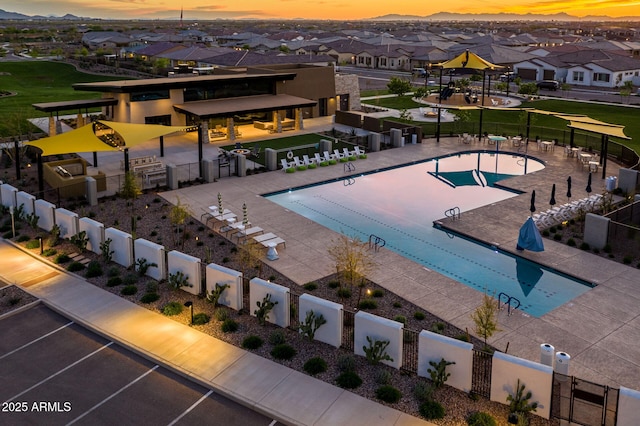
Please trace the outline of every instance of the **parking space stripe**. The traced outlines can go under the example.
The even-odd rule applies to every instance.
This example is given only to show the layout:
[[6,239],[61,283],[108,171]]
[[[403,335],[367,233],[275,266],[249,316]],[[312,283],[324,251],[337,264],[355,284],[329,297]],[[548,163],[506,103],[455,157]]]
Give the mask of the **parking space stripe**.
[[110,342],[105,345],[90,353],[71,364],[55,373],[35,384],[21,392],[11,398],[6,400],[3,404],[14,400],[25,394],[35,388],[68,370],[69,369],[80,363],[106,348],[107,348],[115,342]]
[[203,401],[210,396],[213,392],[213,390],[209,390],[209,392],[208,392],[199,399],[170,423],[169,422],[168,426],[172,426],[174,425],[182,418],[194,409]]
[[277,422],[277,420],[273,420],[269,425],[270,426],[274,426]]
[[89,409],[82,414],[71,421],[66,425],[68,426],[78,421],[86,416],[92,412],[133,385],[157,369],[160,365],[156,365],[132,381],[118,390]]
[[75,323],[72,321],[38,338],[33,340],[30,342],[25,344],[20,347],[13,350],[1,356],[0,355],[0,360],[4,359],[4,358],[13,354],[49,336]]

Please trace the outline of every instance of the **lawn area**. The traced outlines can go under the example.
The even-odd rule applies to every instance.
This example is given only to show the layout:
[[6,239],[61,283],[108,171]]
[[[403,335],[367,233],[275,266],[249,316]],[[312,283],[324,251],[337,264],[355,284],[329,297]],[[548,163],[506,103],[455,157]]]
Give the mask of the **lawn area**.
[[[0,115],[3,119],[0,123],[0,136],[11,136],[26,131],[26,119],[34,117],[47,116],[47,113],[38,111],[31,105],[35,103],[52,102],[82,99],[99,99],[102,95],[97,92],[74,91],[71,84],[77,83],[118,80],[123,78],[89,74],[78,72],[72,65],[63,63],[43,61],[25,61],[23,62],[6,62],[0,63],[0,90],[15,92],[15,96],[4,97],[0,98]],[[76,111],[69,111],[71,115]]]
[[[624,133],[632,139],[618,141],[640,153],[640,121],[636,118],[640,112],[637,108],[620,105],[606,105],[560,100],[538,100],[521,103],[523,108],[533,108],[555,112],[575,114],[583,114],[603,122],[625,126]],[[483,114],[483,132],[512,135],[525,134],[526,130],[526,113],[515,110],[509,111],[485,110]],[[551,116],[539,114],[532,114],[530,138],[537,136],[544,139],[557,139],[562,142],[568,141],[569,131],[567,127],[568,121]],[[481,113],[477,110],[468,111],[469,121],[465,123],[441,123],[441,134],[455,134],[464,132],[477,133]],[[391,109],[403,109],[416,108],[422,105],[412,101],[409,96],[394,98],[382,98],[366,102]],[[423,127],[425,134],[435,134],[436,123],[415,122]],[[599,139],[599,135],[592,134],[591,137]]]

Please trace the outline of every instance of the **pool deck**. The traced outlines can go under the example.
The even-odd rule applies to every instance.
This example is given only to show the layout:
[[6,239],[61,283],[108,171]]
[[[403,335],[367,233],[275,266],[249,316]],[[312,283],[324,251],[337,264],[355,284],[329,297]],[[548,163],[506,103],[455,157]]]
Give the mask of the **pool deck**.
[[[548,343],[571,356],[569,373],[582,379],[617,387],[622,385],[636,390],[640,381],[640,291],[640,270],[604,259],[593,254],[545,239],[545,251],[540,253],[523,252],[522,256],[598,285],[594,288],[540,318],[534,318],[520,311],[508,316],[504,310],[499,313],[499,331],[488,342],[512,355],[535,361],[540,361],[540,344]],[[332,274],[336,270],[326,251],[339,234],[265,199],[259,195],[347,176],[342,164],[289,174],[279,171],[247,176],[224,178],[215,183],[193,186],[162,193],[162,197],[189,205],[196,217],[207,211],[207,206],[217,204],[217,194],[221,192],[225,208],[242,215],[242,204],[246,203],[250,219],[253,224],[286,240],[286,248],[278,247],[279,259],[268,264],[300,285]],[[509,179],[500,183],[526,193],[504,201],[463,213],[460,221],[445,223],[450,227],[485,242],[499,245],[504,250],[514,252],[519,229],[529,215],[530,191],[536,190],[538,210],[546,210],[552,184],[557,184],[556,198],[559,204],[566,202],[566,178],[571,175],[573,199],[587,197],[585,189],[588,174],[574,158],[566,158],[560,146],[552,152],[538,151],[536,144],[529,144],[529,154],[545,162],[547,167],[541,171]],[[385,288],[462,329],[474,330],[471,314],[481,302],[481,293],[383,248],[374,257],[377,266],[369,278]],[[355,161],[356,174],[467,150],[482,149],[495,150],[494,146],[479,144],[459,144],[457,138],[425,139],[423,143],[368,154],[368,159]],[[605,190],[600,171],[593,175],[593,192],[600,193]],[[606,175],[617,175],[618,166],[609,160]]]

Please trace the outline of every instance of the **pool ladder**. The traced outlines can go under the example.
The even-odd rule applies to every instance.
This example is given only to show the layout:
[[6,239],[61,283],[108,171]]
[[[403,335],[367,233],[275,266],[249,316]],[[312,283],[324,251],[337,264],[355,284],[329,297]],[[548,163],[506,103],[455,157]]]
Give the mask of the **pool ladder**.
[[355,179],[351,177],[349,177],[343,180],[343,185],[345,186],[349,186],[355,184]]
[[345,173],[350,172],[352,172],[356,170],[356,169],[355,165],[351,162],[348,162],[344,164],[344,171]]
[[518,308],[519,308],[521,304],[519,300],[518,299],[503,292],[501,292],[498,296],[498,309],[500,309],[503,298],[504,299],[507,306],[508,310],[507,312],[509,317],[511,315],[512,301],[514,304],[513,308],[514,310]]
[[445,211],[445,216],[450,218],[455,221],[460,219],[461,211],[460,213],[460,208],[456,206]]
[[376,252],[380,249],[379,248],[383,247],[386,245],[386,241],[380,237],[373,234],[372,233],[369,237],[369,248],[373,248]]

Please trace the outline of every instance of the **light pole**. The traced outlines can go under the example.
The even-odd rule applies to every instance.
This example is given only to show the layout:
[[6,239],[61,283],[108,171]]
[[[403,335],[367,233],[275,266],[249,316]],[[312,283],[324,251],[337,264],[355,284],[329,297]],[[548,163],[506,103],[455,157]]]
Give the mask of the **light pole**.
[[9,207],[9,211],[11,216],[12,232],[13,237],[14,239],[16,235],[15,232],[15,225],[14,210],[14,206],[12,205],[10,206]]
[[193,317],[194,319],[193,310],[193,303],[192,301],[188,301],[184,303],[184,306],[190,308],[190,312],[191,318],[190,325],[193,325]]

